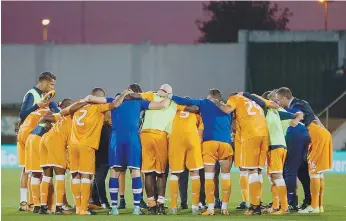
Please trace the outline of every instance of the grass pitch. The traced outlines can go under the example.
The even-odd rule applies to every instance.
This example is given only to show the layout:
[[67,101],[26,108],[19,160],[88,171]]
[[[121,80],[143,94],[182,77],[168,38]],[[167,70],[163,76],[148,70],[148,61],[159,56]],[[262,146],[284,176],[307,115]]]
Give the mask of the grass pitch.
[[[229,220],[236,221],[245,220],[249,221],[258,220],[264,220],[269,221],[273,220],[290,221],[301,221],[305,220],[324,221],[346,221],[346,175],[325,174],[325,178],[326,182],[324,206],[325,214],[309,214],[305,215],[299,214],[290,214],[283,216],[264,215],[253,217],[247,217],[243,216],[242,212],[235,211],[235,206],[239,204],[241,199],[239,184],[239,173],[232,173],[232,193],[229,208],[231,213],[230,216],[223,216],[219,215],[213,216],[195,216],[191,215],[191,210],[180,211],[179,215],[175,216],[170,215],[164,216],[150,216],[144,215],[139,217],[132,215],[132,199],[131,180],[129,174],[127,174],[126,187],[126,192],[125,196],[128,209],[120,210],[121,215],[117,216],[100,215],[94,216],[84,216],[68,215],[64,216],[46,215],[40,215],[27,212],[18,212],[19,198],[19,181],[20,169],[2,169],[1,204],[1,220],[6,221],[81,221],[88,220],[111,221],[130,221],[134,220],[149,221],[159,221],[163,220],[168,221],[185,220],[183,221],[216,220]],[[268,203],[271,199],[270,187],[265,177],[263,202]],[[67,184],[67,192],[70,204],[72,202],[70,188]],[[166,197],[169,197],[167,192]],[[170,202],[167,202],[168,207]]]

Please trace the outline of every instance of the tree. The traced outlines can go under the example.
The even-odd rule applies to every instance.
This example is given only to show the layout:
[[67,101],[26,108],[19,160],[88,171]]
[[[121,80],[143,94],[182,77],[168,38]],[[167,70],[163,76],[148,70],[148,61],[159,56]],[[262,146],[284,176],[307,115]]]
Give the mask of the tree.
[[287,25],[289,22],[289,17],[293,15],[288,8],[280,9],[277,4],[272,4],[268,1],[257,2],[243,1],[220,1],[216,2],[213,1],[203,4],[203,11],[211,17],[209,21],[196,20],[196,25],[203,35],[196,41],[201,42],[237,42],[238,38],[238,31],[241,30],[288,30]]

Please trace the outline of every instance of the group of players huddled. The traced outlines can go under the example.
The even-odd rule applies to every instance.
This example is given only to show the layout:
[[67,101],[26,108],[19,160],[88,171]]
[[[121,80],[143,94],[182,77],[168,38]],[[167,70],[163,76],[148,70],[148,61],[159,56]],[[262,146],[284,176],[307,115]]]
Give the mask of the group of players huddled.
[[[286,87],[266,92],[261,96],[245,92],[233,93],[223,102],[222,93],[217,89],[210,89],[205,99],[195,99],[174,95],[170,85],[164,84],[155,92],[142,92],[138,84],[134,84],[113,98],[106,98],[103,88],[94,88],[88,96],[75,102],[68,98],[58,104],[53,101],[56,76],[49,72],[45,72],[40,75],[38,84],[25,95],[20,114],[21,122],[18,131],[18,153],[19,165],[24,167],[21,177],[21,196],[20,211],[30,210],[36,213],[46,214],[52,211],[56,214],[68,214],[69,207],[66,198],[65,178],[67,169],[71,175],[71,187],[76,215],[89,215],[94,213],[88,208],[92,181],[95,169],[95,152],[99,146],[101,130],[105,120],[111,122],[112,128],[109,150],[109,164],[111,171],[109,186],[111,201],[110,215],[119,215],[118,206],[119,176],[121,171],[127,168],[131,170],[133,197],[133,214],[139,215],[144,212],[139,208],[144,185],[147,197],[148,214],[165,214],[166,168],[170,170],[169,190],[171,214],[178,214],[178,182],[180,174],[187,168],[190,172],[192,195],[192,214],[215,215],[214,200],[216,163],[220,164],[220,172],[222,195],[221,214],[229,215],[228,206],[232,187],[230,170],[233,164],[240,169],[240,184],[243,200],[240,207],[246,210],[245,215],[259,215],[264,212],[277,215],[282,215],[295,210],[301,213],[323,213],[324,173],[332,168],[332,144],[331,135],[323,126],[307,102],[293,97],[291,91]],[[305,194],[312,197],[299,211],[295,197],[298,171],[305,161],[308,165],[305,178],[309,180],[306,188],[304,187]],[[261,205],[263,182],[262,174],[265,167],[272,186],[272,202],[267,208]],[[204,168],[207,208],[201,212],[200,199],[201,181],[199,171]],[[53,174],[55,174],[55,190],[53,195]],[[141,111],[146,112],[141,123]],[[232,125],[236,132],[232,134]],[[144,174],[143,181],[140,174]]]

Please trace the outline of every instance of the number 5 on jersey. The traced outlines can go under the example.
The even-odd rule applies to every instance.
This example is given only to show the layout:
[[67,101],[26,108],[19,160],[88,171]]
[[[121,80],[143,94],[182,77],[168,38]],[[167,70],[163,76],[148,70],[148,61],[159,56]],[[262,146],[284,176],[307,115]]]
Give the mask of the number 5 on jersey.
[[82,110],[78,111],[82,113],[83,114],[76,119],[76,124],[79,126],[84,126],[84,122],[82,122],[83,118],[86,116],[87,112],[87,110]]

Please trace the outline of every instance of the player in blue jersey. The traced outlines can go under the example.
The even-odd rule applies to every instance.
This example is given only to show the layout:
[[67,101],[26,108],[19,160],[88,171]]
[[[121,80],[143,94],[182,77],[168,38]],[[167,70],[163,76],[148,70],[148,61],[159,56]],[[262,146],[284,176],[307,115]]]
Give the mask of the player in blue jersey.
[[[170,104],[170,100],[166,99],[159,102],[151,102],[143,100],[132,100],[124,101],[122,105],[111,111],[112,125],[112,130],[109,153],[109,165],[111,169],[111,177],[109,182],[110,196],[111,194],[112,210],[109,214],[114,215],[119,215],[117,204],[119,185],[119,179],[120,171],[126,170],[128,167],[131,171],[132,181],[132,187],[134,199],[134,208],[133,215],[140,215],[141,213],[139,206],[142,192],[142,183],[140,174],[142,151],[139,133],[140,119],[140,115],[141,111],[150,109],[151,110],[157,110],[165,108]],[[101,98],[91,97],[91,102],[108,102],[114,100],[111,98]],[[131,85],[128,89],[132,89]]]
[[207,98],[203,99],[192,99],[180,97],[172,94],[168,94],[162,91],[157,92],[160,96],[167,97],[171,99],[178,104],[183,105],[195,105],[199,107],[201,116],[204,124],[203,139],[203,160],[205,171],[205,191],[208,204],[208,210],[201,215],[215,215],[214,206],[214,192],[215,186],[214,182],[215,168],[215,163],[219,160],[221,167],[222,189],[222,208],[221,213],[225,215],[229,213],[227,209],[231,191],[231,179],[230,172],[233,156],[233,150],[231,144],[232,140],[231,135],[231,129],[232,115],[222,112],[214,102],[216,100],[222,100],[222,93],[217,89],[210,89]]

